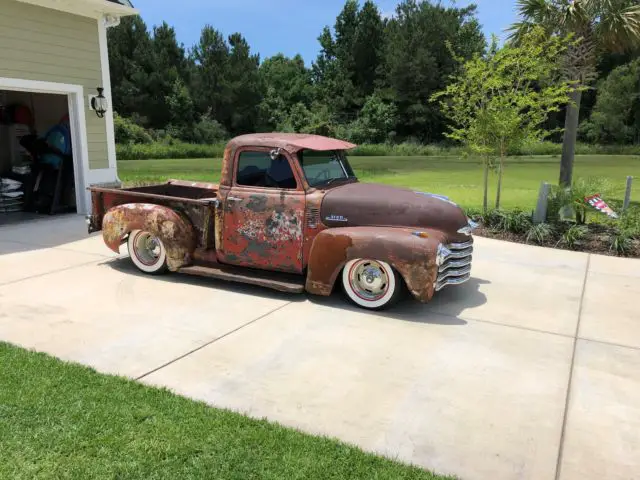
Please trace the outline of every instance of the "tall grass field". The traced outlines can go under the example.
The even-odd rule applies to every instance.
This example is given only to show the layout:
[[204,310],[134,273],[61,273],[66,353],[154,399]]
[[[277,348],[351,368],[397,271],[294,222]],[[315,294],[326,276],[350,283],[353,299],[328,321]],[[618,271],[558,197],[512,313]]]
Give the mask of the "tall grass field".
[[[483,168],[479,160],[450,156],[351,156],[350,161],[359,179],[364,182],[381,183],[447,195],[465,208],[476,209],[482,207],[482,190]],[[522,156],[509,158],[505,168],[501,205],[506,208],[534,209],[540,184],[544,181],[554,184],[558,181],[560,157],[554,156]],[[170,178],[218,182],[220,176],[221,158],[200,158],[196,159],[163,159],[118,161],[119,178],[127,185],[162,182]],[[605,200],[621,202],[624,196],[626,177],[630,175],[637,178],[632,200],[640,202],[640,156],[622,155],[580,155],[576,157],[575,178],[599,178],[610,185],[606,192],[592,192],[606,194]],[[496,175],[490,174],[490,204],[494,201],[495,193]]]
[[[179,142],[165,143],[157,142],[146,144],[123,144],[117,145],[117,159],[124,160],[168,159],[193,158],[211,158],[222,157],[226,144],[222,143],[210,145],[192,144]],[[457,157],[461,156],[462,150],[457,147],[442,145],[424,145],[412,143],[401,143],[399,144],[368,144],[360,145],[350,151],[350,156],[450,156]],[[578,143],[576,150],[577,154],[586,155],[640,155],[640,145],[618,146],[593,145]],[[515,156],[561,155],[562,145],[548,141],[526,144],[516,151],[509,153]]]

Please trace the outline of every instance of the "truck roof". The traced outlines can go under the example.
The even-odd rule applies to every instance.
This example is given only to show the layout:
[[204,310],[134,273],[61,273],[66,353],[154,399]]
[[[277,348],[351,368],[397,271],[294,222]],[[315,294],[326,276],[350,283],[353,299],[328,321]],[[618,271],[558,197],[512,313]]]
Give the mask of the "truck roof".
[[291,153],[295,153],[301,150],[306,149],[320,151],[343,150],[348,150],[356,147],[356,145],[345,141],[318,135],[306,134],[284,133],[258,133],[254,134],[249,134],[236,137],[229,142],[229,146],[235,149],[242,147],[267,147],[280,148]]

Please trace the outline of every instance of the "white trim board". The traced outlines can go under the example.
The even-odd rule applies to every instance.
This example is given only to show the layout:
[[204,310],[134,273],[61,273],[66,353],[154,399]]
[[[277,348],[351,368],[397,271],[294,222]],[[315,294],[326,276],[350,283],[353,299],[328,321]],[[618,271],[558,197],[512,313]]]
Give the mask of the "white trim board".
[[82,86],[69,84],[0,77],[0,90],[8,90],[38,93],[57,94],[67,95],[73,150],[73,160],[77,210],[81,213],[87,213],[90,207],[90,199],[86,190],[89,171],[87,131],[86,125],[84,91]]
[[60,11],[86,17],[98,18],[105,14],[120,16],[136,15],[140,13],[137,9],[116,3],[103,0],[17,0],[19,2]]
[[[108,107],[104,117],[106,128],[106,133],[108,164],[109,168],[117,172],[115,135],[113,107],[108,50],[107,30],[107,26],[109,22],[108,18],[103,17],[98,20],[98,27],[99,43],[102,78],[102,87],[104,90],[104,94],[108,101]],[[117,180],[117,173],[115,173],[115,176]]]

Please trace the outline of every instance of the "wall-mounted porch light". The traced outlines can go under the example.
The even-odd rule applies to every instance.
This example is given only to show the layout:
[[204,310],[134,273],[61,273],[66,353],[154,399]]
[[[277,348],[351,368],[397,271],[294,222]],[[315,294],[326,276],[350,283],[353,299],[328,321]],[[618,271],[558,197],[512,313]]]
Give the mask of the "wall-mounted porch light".
[[104,89],[100,87],[97,88],[98,94],[99,95],[92,97],[91,102],[91,106],[94,111],[99,118],[103,118],[108,108],[108,101],[103,93]]

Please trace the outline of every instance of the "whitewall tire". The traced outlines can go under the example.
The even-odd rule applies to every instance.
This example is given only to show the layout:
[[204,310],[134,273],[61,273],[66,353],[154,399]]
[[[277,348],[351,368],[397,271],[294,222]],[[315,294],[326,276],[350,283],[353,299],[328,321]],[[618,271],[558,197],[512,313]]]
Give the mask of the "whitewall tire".
[[360,307],[371,310],[380,310],[388,307],[396,303],[400,296],[402,289],[402,280],[389,264],[382,261],[370,259],[355,259],[348,262],[343,269],[342,276],[343,289],[350,300]]
[[158,274],[166,272],[166,250],[161,240],[157,237],[149,232],[138,230],[134,230],[129,235],[127,243],[129,254],[132,261],[135,266],[144,273],[153,274]]

